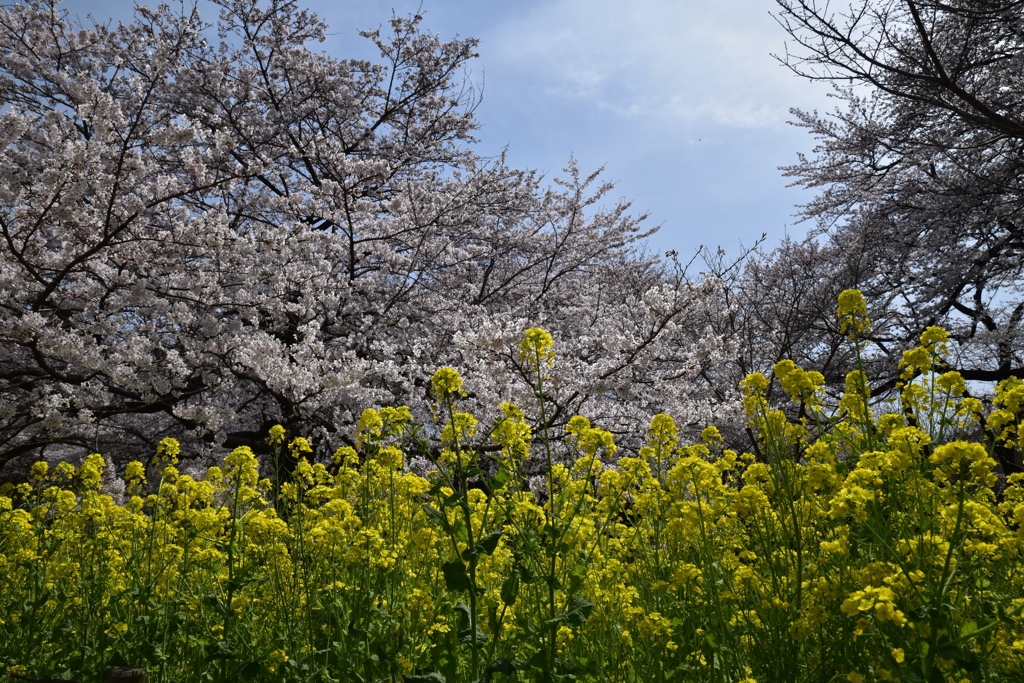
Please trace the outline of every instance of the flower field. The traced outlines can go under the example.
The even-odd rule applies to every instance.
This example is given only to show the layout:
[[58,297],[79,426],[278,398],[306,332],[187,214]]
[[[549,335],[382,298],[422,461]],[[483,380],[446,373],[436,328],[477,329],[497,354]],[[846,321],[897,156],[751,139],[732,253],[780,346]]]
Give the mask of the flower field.
[[[32,482],[0,495],[0,673],[101,681],[107,668],[144,665],[150,681],[696,681],[1008,681],[1024,679],[1024,476],[997,477],[993,455],[977,436],[983,408],[954,373],[932,373],[947,341],[946,333],[931,327],[903,361],[902,402],[894,413],[870,408],[862,372],[848,375],[846,393],[831,404],[822,393],[822,375],[782,362],[774,376],[801,411],[775,410],[767,401],[768,378],[753,374],[744,382],[745,404],[757,446],[745,455],[727,450],[714,427],[703,430],[703,443],[681,446],[671,417],[656,415],[638,457],[616,457],[612,435],[575,416],[564,435],[532,430],[519,407],[503,404],[504,418],[489,426],[458,410],[462,379],[448,367],[432,378],[435,423],[417,426],[408,408],[366,410],[355,435],[358,448],[340,448],[330,463],[310,463],[308,442],[276,428],[267,436],[276,456],[265,479],[251,450],[239,447],[200,480],[179,473],[177,442],[165,438],[153,463],[128,465],[123,503],[102,489],[104,458],[90,455],[81,466],[36,464]],[[1016,444],[1024,410],[1024,381],[1003,382],[986,419],[1003,444]],[[537,395],[543,397],[547,368],[555,362],[550,335],[529,329],[519,351],[535,370]],[[859,294],[846,292],[839,309],[853,345],[867,324]],[[547,461],[543,491],[532,490],[521,465],[532,454]],[[408,459],[427,456],[436,467],[426,478],[408,472]],[[441,437],[435,449],[423,435],[432,428]]]

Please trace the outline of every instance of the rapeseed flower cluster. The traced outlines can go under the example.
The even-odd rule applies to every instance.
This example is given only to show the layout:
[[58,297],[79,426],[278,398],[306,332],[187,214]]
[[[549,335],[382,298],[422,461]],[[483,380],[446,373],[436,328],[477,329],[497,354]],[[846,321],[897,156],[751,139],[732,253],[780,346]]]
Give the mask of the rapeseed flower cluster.
[[857,290],[845,290],[839,295],[837,312],[840,322],[840,331],[851,339],[855,339],[866,334],[870,331],[871,322],[867,315],[867,304],[861,292]]
[[[463,383],[455,369],[441,368],[431,381],[440,445],[428,452],[408,407],[364,411],[352,447],[339,448],[328,462],[313,461],[311,443],[274,426],[267,441],[296,464],[276,487],[263,478],[254,451],[239,447],[199,479],[178,473],[179,445],[169,438],[160,443],[152,480],[140,461],[124,469],[128,500],[121,505],[101,488],[108,466],[100,455],[89,455],[80,466],[35,464],[29,482],[0,494],[0,672],[95,681],[118,661],[145,666],[150,680],[375,681],[549,680],[610,681],[1015,681],[1024,675],[1024,475],[999,479],[989,449],[972,440],[978,412],[954,375],[928,376],[944,342],[942,334],[929,330],[919,351],[905,357],[908,386],[916,386],[914,414],[940,415],[941,434],[900,412],[876,416],[867,409],[864,377],[853,376],[834,416],[824,414],[820,376],[785,361],[774,368],[782,389],[814,415],[814,430],[768,406],[768,378],[756,374],[744,381],[745,401],[759,447],[754,455],[725,450],[718,429],[706,428],[700,443],[685,445],[671,416],[655,415],[639,457],[618,456],[613,436],[579,415],[566,421],[564,438],[537,440],[521,408],[506,402],[492,426],[454,408]],[[1002,440],[1016,440],[1024,415],[1022,383],[1001,384],[995,420]],[[520,348],[541,382],[554,360],[550,335],[533,328]],[[520,465],[540,448],[561,449],[540,495],[530,489]],[[846,292],[839,305],[851,335],[868,325],[863,299]],[[437,468],[423,477],[407,470],[412,457],[429,457]]]
[[520,343],[520,360],[529,364],[537,366],[544,364],[549,367],[553,366],[555,355],[553,351],[553,338],[547,331],[541,328],[531,328],[524,333],[524,338]]

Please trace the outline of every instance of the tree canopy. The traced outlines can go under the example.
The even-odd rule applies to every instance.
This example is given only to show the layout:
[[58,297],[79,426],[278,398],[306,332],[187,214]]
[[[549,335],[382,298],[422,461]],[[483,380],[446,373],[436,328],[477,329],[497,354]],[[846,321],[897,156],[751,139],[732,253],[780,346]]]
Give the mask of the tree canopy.
[[762,342],[761,355],[807,360],[839,389],[852,361],[832,320],[834,295],[846,288],[861,289],[872,306],[871,358],[876,393],[885,395],[897,387],[899,358],[930,325],[949,329],[956,344],[937,370],[957,370],[968,380],[994,382],[1024,375],[1024,299],[1022,295],[1024,232],[1024,99],[1024,2],[1004,0],[860,0],[840,4],[810,0],[778,0],[777,20],[792,39],[779,60],[800,76],[830,83],[841,105],[829,113],[793,111],[796,121],[819,140],[814,152],[783,170],[798,184],[819,190],[817,197],[802,208],[802,217],[814,223],[808,236],[751,261],[745,274],[734,274],[733,295],[749,333]]
[[379,49],[379,61],[340,59],[313,49],[325,36],[326,24],[288,0],[215,0],[221,17],[208,24],[195,9],[139,8],[129,25],[77,25],[55,0],[29,0],[0,7],[0,466],[24,453],[132,450],[171,434],[216,447],[263,443],[268,427],[277,423],[336,447],[367,405],[423,403],[433,369],[451,364],[464,372],[474,409],[495,417],[500,400],[520,400],[529,411],[532,396],[515,348],[523,329],[542,324],[554,334],[560,359],[550,384],[554,427],[582,411],[613,429],[624,429],[665,409],[694,426],[715,420],[717,399],[701,388],[700,372],[721,359],[727,343],[698,323],[716,283],[697,281],[640,249],[646,231],[627,203],[607,204],[609,184],[569,163],[565,179],[547,185],[536,172],[509,168],[502,157],[483,157],[474,150],[476,92],[464,69],[476,49],[474,39],[447,41],[422,30],[420,16],[392,18],[388,29],[363,32]]
[[1024,3],[1001,0],[938,2],[932,0],[860,1],[839,12],[826,2],[779,0],[778,20],[795,42],[782,58],[798,75],[831,82],[846,106],[829,115],[796,111],[797,121],[820,140],[814,154],[785,169],[800,185],[823,189],[802,215],[818,222],[811,239],[823,237],[834,247],[831,260],[856,259],[855,281],[875,304],[880,325],[876,333],[878,347],[891,357],[930,325],[947,325],[959,343],[959,357],[950,361],[969,379],[997,380],[1021,374],[1021,325],[1024,309],[1020,294],[1022,237],[1024,116],[1021,61],[1024,56]]

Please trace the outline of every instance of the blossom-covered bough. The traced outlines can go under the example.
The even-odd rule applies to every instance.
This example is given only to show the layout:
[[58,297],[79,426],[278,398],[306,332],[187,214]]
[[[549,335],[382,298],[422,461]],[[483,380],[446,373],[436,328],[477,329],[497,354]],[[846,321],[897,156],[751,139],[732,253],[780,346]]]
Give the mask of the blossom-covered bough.
[[267,429],[276,423],[322,447],[339,444],[366,405],[422,404],[433,368],[451,364],[465,375],[469,404],[485,420],[500,414],[498,397],[519,401],[534,425],[540,420],[515,348],[520,330],[543,323],[561,340],[562,367],[549,383],[552,427],[583,411],[618,432],[665,410],[692,426],[729,417],[695,377],[719,360],[727,345],[698,324],[715,283],[693,281],[639,249],[645,232],[626,204],[604,204],[610,186],[568,164],[566,179],[547,186],[535,172],[518,170],[473,151],[476,95],[464,70],[476,47],[472,39],[445,41],[420,29],[420,17],[393,18],[388,31],[364,32],[380,50],[379,62],[337,59],[314,49],[328,29],[318,18],[283,0],[218,0],[220,19],[212,26],[193,9],[138,9],[131,25],[76,25],[56,1],[32,0],[0,6],[0,466],[22,455],[73,456],[100,450],[114,457],[172,434],[209,449],[261,446]]

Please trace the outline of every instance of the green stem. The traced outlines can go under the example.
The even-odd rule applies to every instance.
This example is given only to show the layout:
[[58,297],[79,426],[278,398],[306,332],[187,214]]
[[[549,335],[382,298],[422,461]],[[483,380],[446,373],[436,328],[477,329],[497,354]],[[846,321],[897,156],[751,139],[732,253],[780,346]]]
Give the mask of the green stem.
[[[471,512],[468,500],[468,488],[465,473],[462,467],[462,456],[458,431],[454,416],[454,409],[450,396],[446,394],[445,401],[449,420],[452,430],[452,439],[455,456],[455,473],[460,487],[459,506],[466,528],[466,547],[469,551],[468,572],[470,586],[469,595],[471,662],[471,681],[478,681],[479,661],[477,606],[478,601],[476,571],[479,557],[472,551],[475,547]],[[453,542],[457,561],[461,561],[456,540],[453,535]]]
[[548,588],[548,598],[547,602],[549,627],[548,626],[547,678],[552,679],[555,669],[555,658],[557,651],[557,634],[558,626],[555,620],[557,607],[555,585],[557,566],[557,555],[558,539],[555,527],[557,515],[553,476],[553,460],[546,413],[546,404],[543,386],[543,361],[538,351],[536,355],[537,389],[537,396],[541,415],[542,437],[545,449],[549,518],[547,526],[549,530],[549,543],[545,546],[548,557],[548,567],[546,581]]
[[[234,492],[232,506],[231,523],[227,553],[228,571],[228,588],[224,619],[223,640],[226,644],[230,644],[230,635],[233,624],[233,610],[232,606],[235,586],[234,575],[235,564],[234,559],[235,542],[238,528],[238,506],[241,483],[237,467],[233,476]],[[221,659],[221,680],[226,683],[230,680],[228,675],[229,658],[225,652]]]
[[948,547],[939,583],[939,588],[934,595],[931,613],[932,619],[928,641],[929,645],[928,653],[924,662],[924,670],[925,680],[931,680],[932,673],[936,656],[936,648],[939,637],[939,629],[934,617],[938,615],[952,579],[953,570],[951,568],[953,554],[964,516],[964,503],[965,495],[964,490],[963,467],[958,483],[958,506],[956,519],[953,532],[948,541]]

